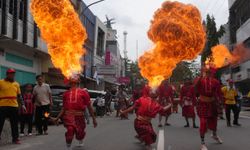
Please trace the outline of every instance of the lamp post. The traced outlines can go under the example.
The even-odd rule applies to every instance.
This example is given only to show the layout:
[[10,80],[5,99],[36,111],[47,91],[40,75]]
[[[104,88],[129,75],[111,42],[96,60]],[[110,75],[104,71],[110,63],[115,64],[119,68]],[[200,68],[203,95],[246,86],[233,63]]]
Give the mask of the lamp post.
[[106,0],[99,0],[90,4],[85,7],[81,14],[83,13],[91,6],[99,3],[104,1]]

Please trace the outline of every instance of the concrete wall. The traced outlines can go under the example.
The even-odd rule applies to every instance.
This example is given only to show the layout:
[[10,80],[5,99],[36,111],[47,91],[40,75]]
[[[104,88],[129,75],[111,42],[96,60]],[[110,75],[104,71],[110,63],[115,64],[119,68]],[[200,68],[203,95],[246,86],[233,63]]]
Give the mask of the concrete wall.
[[226,45],[229,49],[230,45],[230,35],[229,26],[230,25],[226,24],[222,26],[225,28],[225,32],[223,36],[219,39],[219,43],[222,44]]
[[41,59],[39,58],[34,57],[32,54],[33,53],[28,54],[24,54],[13,49],[5,49],[5,52],[9,52],[9,53],[29,59],[33,61],[33,67],[23,66],[25,65],[18,64],[8,61],[6,61],[5,57],[5,53],[4,56],[1,56],[0,54],[0,64],[1,66],[10,67],[24,71],[31,72],[36,74],[40,74],[41,72]]
[[241,64],[240,65],[240,71],[236,73],[233,73],[233,80],[238,81],[240,81],[245,80],[250,78],[250,60],[245,62]]

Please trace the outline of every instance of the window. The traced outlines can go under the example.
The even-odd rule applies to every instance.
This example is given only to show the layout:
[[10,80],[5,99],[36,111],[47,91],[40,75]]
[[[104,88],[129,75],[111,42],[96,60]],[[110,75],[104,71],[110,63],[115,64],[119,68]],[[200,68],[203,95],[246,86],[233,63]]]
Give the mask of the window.
[[19,4],[19,19],[22,20],[23,20],[24,16],[24,4],[23,0],[21,0]]
[[2,0],[0,0],[0,10],[2,7]]
[[232,72],[235,73],[241,72],[240,71],[240,66],[237,67],[233,68],[232,67]]
[[106,34],[102,31],[104,30],[102,30],[99,28],[98,27],[98,31],[97,44],[97,52],[96,52],[98,56],[102,57],[104,53],[104,34]]
[[14,10],[14,0],[9,0],[9,13],[12,14],[13,14]]

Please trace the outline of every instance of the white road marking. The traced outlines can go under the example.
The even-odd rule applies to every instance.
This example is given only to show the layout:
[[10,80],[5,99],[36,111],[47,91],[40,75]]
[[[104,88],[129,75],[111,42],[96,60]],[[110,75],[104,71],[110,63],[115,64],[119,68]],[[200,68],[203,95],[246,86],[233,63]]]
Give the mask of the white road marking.
[[240,118],[249,119],[250,119],[250,117],[248,116],[240,115]]
[[165,145],[164,140],[164,129],[160,129],[159,132],[158,138],[159,137],[158,139],[157,150],[164,150],[164,143]]

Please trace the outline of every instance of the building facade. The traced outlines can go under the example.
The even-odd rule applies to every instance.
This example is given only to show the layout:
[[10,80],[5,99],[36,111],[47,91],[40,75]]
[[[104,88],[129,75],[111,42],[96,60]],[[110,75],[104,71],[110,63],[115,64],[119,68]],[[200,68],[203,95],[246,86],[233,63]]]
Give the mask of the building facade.
[[[250,4],[249,0],[229,0],[229,22],[230,38],[230,42],[231,48],[232,50],[234,46],[238,44],[244,44],[245,47],[249,50],[250,50]],[[226,76],[231,77],[236,81],[236,85],[243,94],[246,94],[250,89],[250,59],[243,62],[242,63],[232,67],[230,72],[230,76],[226,75]]]
[[0,77],[1,79],[5,77],[5,72],[7,68],[12,68],[16,69],[16,79],[21,85],[23,84],[30,83],[35,84],[35,76],[43,71],[43,63],[50,59],[47,50],[46,45],[41,39],[39,31],[36,25],[33,20],[32,16],[30,12],[29,4],[30,0],[0,0]]

